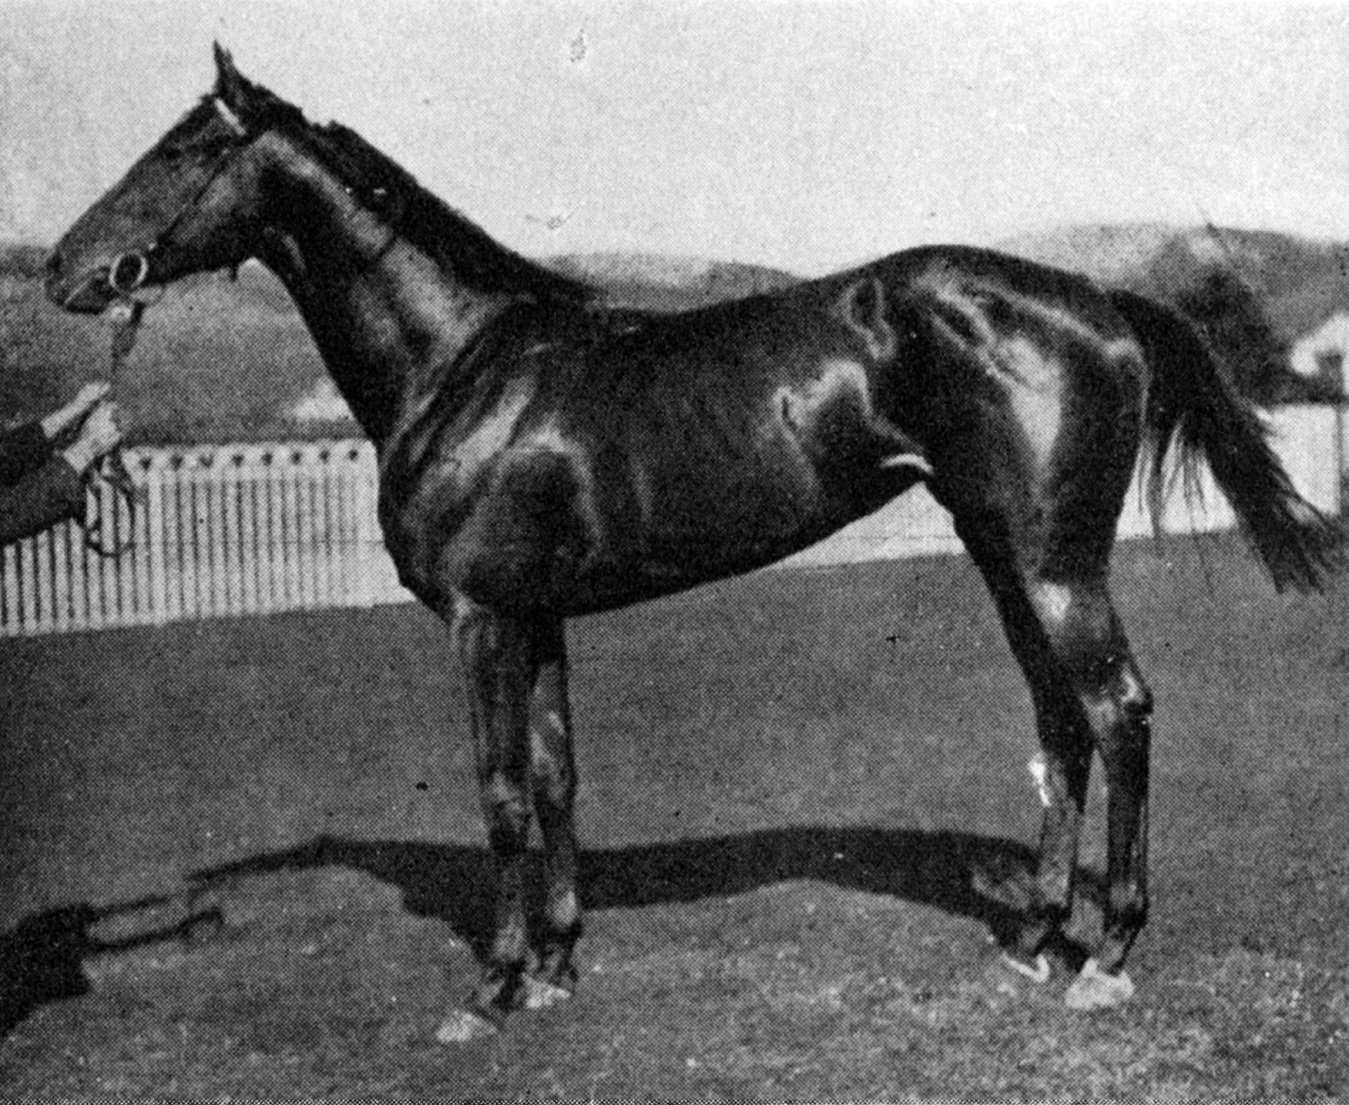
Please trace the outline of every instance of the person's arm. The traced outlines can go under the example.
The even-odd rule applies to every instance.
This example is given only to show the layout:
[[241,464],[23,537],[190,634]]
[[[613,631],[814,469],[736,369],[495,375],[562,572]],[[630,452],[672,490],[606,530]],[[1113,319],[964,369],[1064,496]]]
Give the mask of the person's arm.
[[0,435],[0,487],[10,487],[38,468],[52,456],[53,444],[44,432],[40,423],[35,420]]
[[84,479],[64,456],[51,456],[46,462],[22,477],[12,486],[0,488],[0,546],[35,534],[67,518],[75,516],[85,508],[86,496]]
[[52,456],[56,442],[81,422],[109,392],[108,382],[99,381],[84,385],[74,399],[41,419],[20,426],[6,433],[0,433],[0,486],[12,485],[40,467]]
[[81,512],[86,504],[85,477],[96,461],[121,443],[121,431],[117,424],[117,408],[110,402],[98,402],[81,423],[75,439],[9,488],[0,489],[0,545],[21,539]]

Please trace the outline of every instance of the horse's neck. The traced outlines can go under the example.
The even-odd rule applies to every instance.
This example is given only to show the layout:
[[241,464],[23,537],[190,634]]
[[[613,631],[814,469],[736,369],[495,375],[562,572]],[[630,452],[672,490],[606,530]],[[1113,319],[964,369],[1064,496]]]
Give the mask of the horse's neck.
[[285,284],[295,300],[329,370],[358,422],[379,448],[403,412],[415,400],[423,382],[436,374],[437,367],[452,362],[489,320],[495,317],[514,297],[482,292],[455,281],[441,266],[391,230],[335,182],[307,181],[304,205],[296,207],[293,195],[286,207],[303,212],[288,225],[274,227],[262,258]]

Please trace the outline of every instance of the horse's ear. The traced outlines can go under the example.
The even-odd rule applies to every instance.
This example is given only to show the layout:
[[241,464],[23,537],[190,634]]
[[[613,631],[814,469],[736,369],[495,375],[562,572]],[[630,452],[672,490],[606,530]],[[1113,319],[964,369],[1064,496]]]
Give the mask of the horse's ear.
[[248,83],[235,68],[231,54],[218,43],[214,42],[214,57],[217,69],[216,95],[237,112],[243,108],[247,95]]

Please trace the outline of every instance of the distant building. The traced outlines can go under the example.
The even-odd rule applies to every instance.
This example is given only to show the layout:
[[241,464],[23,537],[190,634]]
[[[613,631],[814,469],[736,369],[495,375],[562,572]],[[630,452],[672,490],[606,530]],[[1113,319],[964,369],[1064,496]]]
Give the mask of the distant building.
[[1291,370],[1302,377],[1329,379],[1349,387],[1349,375],[1345,374],[1349,366],[1349,312],[1338,311],[1323,322],[1318,328],[1295,341],[1288,356]]

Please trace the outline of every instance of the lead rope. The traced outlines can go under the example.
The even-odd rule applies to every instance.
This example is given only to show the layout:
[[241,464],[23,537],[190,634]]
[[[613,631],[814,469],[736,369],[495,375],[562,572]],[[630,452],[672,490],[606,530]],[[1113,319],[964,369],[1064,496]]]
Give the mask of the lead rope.
[[[93,492],[82,523],[85,546],[103,558],[116,558],[130,550],[135,544],[134,532],[124,543],[118,539],[115,522],[110,544],[104,537],[100,495],[95,483],[107,483],[124,502],[129,520],[134,519],[135,507],[145,501],[145,490],[137,488],[125,463],[122,447],[118,445],[102,457],[90,472],[88,482]],[[126,297],[113,303],[109,311],[112,323],[110,381],[115,386],[120,369],[134,347],[146,303]]]

